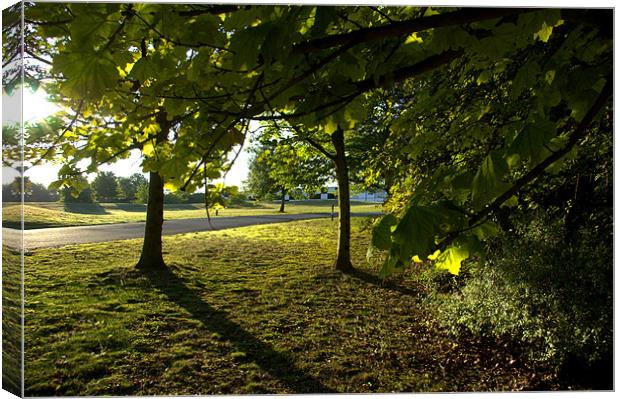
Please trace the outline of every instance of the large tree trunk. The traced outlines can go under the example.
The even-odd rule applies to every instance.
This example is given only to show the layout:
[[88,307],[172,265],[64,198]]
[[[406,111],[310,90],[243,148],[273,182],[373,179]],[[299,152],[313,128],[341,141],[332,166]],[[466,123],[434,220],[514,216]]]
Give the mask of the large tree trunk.
[[137,266],[142,269],[156,269],[165,267],[162,252],[162,232],[164,204],[164,197],[163,180],[158,172],[150,172],[149,191],[147,206],[147,212],[144,239],[141,256]]
[[342,130],[339,128],[332,134],[331,139],[336,151],[336,155],[334,159],[338,186],[339,224],[339,231],[337,253],[337,257],[335,263],[335,268],[344,272],[350,272],[354,270],[350,259],[350,236],[351,232],[350,209],[350,195],[348,169],[345,152],[344,135]]
[[[161,176],[158,172],[150,172],[149,177],[149,188],[147,206],[147,211],[144,238],[142,252],[137,267],[141,269],[148,270],[160,269],[165,267],[162,251],[162,234],[164,206],[164,182]],[[160,127],[160,130],[156,138],[156,143],[159,144],[167,140],[168,133],[170,129],[170,123],[167,119],[165,112],[160,112],[156,117]]]
[[279,210],[280,213],[284,213],[285,208],[285,204],[286,198],[285,200],[286,195],[286,191],[284,187],[282,187],[281,190],[281,202]]

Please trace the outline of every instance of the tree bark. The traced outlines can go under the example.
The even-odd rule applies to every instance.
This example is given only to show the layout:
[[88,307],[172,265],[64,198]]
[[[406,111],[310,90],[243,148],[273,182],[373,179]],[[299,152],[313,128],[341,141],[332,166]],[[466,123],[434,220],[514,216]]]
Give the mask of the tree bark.
[[[138,262],[137,267],[146,270],[154,270],[163,268],[166,266],[163,259],[162,248],[162,235],[164,204],[164,180],[158,172],[150,172],[149,177],[149,187],[147,205],[147,210],[144,239],[140,260]],[[160,112],[156,117],[160,130],[155,139],[157,145],[167,140],[170,125],[165,112]]]
[[144,239],[141,256],[139,261],[137,267],[142,269],[149,270],[157,269],[165,267],[162,252],[162,231],[163,221],[164,199],[163,178],[156,172],[150,172],[149,187],[149,192],[147,206],[147,212]]
[[338,197],[339,213],[338,217],[339,223],[339,232],[337,250],[337,255],[334,266],[338,270],[345,272],[352,272],[353,268],[350,257],[350,236],[351,232],[350,209],[350,196],[348,168],[345,152],[344,135],[342,130],[339,128],[332,134],[331,138],[337,154],[334,158],[338,188]]
[[281,190],[281,202],[279,210],[280,213],[284,213],[285,209],[285,203],[286,191],[284,187],[282,187]]

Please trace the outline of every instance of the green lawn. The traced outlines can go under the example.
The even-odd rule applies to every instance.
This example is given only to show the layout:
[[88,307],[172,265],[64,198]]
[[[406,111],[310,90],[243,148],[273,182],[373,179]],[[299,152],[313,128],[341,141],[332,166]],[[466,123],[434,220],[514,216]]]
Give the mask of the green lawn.
[[[146,206],[142,204],[112,203],[94,204],[67,204],[58,202],[48,203],[42,202],[38,203],[26,203],[24,207],[25,223],[25,229],[39,228],[133,222],[145,221]],[[207,216],[203,204],[165,204],[164,219],[203,218]],[[220,216],[266,215],[278,213],[279,204],[275,202],[264,202],[245,207],[232,207],[218,211]],[[311,200],[290,202],[286,204],[285,212],[289,214],[331,212],[331,206],[337,202],[334,200]],[[3,227],[20,228],[21,207],[14,203],[4,203],[3,208]],[[377,212],[381,210],[380,204],[372,204],[361,202],[352,202],[352,212]],[[216,217],[213,211],[211,217]]]
[[3,330],[2,335],[2,388],[12,393],[17,396],[21,396],[21,298],[21,257],[6,248],[3,248],[2,255],[2,326]]
[[331,268],[336,246],[337,223],[326,220],[301,221],[164,237],[164,255],[170,270],[165,273],[144,273],[134,269],[141,243],[139,239],[38,250],[26,256],[26,309],[25,392],[27,396],[143,395],[339,392],[468,391],[523,389],[533,386],[533,370],[520,361],[515,362],[504,347],[493,342],[455,341],[434,319],[429,296],[422,286],[402,277],[382,285],[364,259],[369,237],[360,218],[354,218],[352,252],[357,273],[345,276]]

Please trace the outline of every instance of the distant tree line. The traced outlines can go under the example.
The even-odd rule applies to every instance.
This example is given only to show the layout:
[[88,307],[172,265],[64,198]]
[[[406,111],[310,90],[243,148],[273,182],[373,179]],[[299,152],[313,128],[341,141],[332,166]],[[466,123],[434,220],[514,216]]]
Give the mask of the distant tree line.
[[[24,200],[30,202],[51,202],[58,201],[60,197],[58,191],[49,189],[42,184],[33,182],[27,177],[24,180]],[[21,178],[17,178],[12,182],[7,184],[3,184],[2,189],[2,194],[3,202],[21,202]]]
[[[31,181],[28,177],[24,177],[24,202],[53,202],[57,201],[87,203],[100,202],[140,202],[145,203],[148,199],[148,181],[141,173],[136,173],[128,177],[118,177],[112,172],[99,172],[91,184],[84,176],[80,182],[80,190],[72,190],[66,187],[59,190]],[[3,202],[21,202],[21,180],[18,176],[14,181],[2,186]]]
[[[138,172],[128,177],[120,177],[111,172],[99,172],[93,181],[89,182],[85,177],[80,178],[80,190],[73,190],[67,187],[57,190],[32,181],[28,177],[24,177],[24,202],[52,202],[59,201],[75,203],[114,202],[125,202],[146,203],[148,199],[148,179]],[[219,184],[210,186],[210,196],[209,203],[222,203],[219,197],[225,198],[226,205],[238,205],[246,201],[246,195],[236,186],[225,186]],[[164,202],[170,204],[205,203],[205,196],[203,192],[190,193],[179,191],[165,193]],[[20,202],[21,179],[16,177],[13,182],[2,185],[3,202]]]

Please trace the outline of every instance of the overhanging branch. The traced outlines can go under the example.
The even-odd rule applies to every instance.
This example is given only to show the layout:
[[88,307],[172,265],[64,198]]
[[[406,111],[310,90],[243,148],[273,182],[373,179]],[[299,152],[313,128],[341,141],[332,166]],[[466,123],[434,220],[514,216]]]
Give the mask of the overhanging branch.
[[[471,228],[487,218],[494,212],[500,208],[502,204],[520,191],[527,185],[543,174],[546,169],[553,164],[569,153],[574,147],[587,133],[587,129],[594,119],[603,108],[613,93],[613,85],[612,78],[608,76],[605,86],[598,97],[580,123],[570,135],[564,148],[554,152],[542,161],[514,183],[513,186],[498,197],[490,204],[482,210],[470,217],[468,224]],[[449,233],[446,237],[436,248],[443,250],[457,238],[464,230]]]
[[363,28],[352,32],[333,35],[300,43],[293,47],[293,54],[300,54],[321,51],[325,49],[345,44],[366,42],[418,32],[433,28],[452,26],[475,22],[536,11],[540,9],[516,8],[466,8],[458,11],[450,12],[404,21],[400,21],[377,27]]

